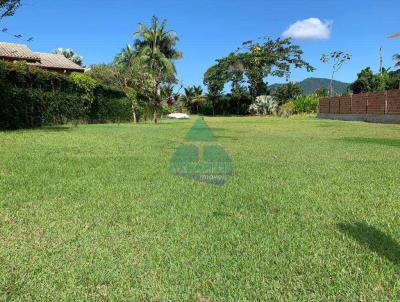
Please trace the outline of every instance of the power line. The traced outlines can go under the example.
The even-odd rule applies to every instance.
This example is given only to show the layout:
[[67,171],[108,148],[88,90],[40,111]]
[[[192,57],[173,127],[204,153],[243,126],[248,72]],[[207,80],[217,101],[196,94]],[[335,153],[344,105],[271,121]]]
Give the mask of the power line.
[[26,39],[20,34],[14,34],[9,32],[8,29],[9,28],[3,28],[2,30],[1,28],[1,33],[8,35],[12,37],[26,42],[29,43],[33,41],[33,37],[30,37]]

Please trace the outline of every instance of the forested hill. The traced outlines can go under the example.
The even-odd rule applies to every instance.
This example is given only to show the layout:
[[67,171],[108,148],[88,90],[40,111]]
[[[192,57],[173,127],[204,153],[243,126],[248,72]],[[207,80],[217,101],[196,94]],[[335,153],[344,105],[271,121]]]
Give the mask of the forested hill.
[[[298,83],[302,90],[305,95],[308,95],[313,93],[316,89],[321,88],[329,88],[330,82],[330,80],[325,78],[308,78]],[[349,85],[350,84],[338,81],[334,81],[333,83],[334,91],[339,94],[340,94],[344,93]],[[282,84],[272,84],[274,85],[270,85],[271,90],[274,90]]]

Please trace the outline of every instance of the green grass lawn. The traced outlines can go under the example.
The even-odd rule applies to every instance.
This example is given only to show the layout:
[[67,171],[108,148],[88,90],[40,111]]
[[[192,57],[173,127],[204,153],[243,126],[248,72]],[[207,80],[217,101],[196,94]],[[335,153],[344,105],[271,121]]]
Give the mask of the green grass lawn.
[[204,118],[216,139],[212,142],[222,147],[232,161],[233,173],[224,186],[206,184],[170,174],[169,163],[176,150],[185,143],[189,130],[195,121],[164,121],[158,125],[142,124],[86,125],[0,133],[0,301],[309,301],[400,301],[400,126],[297,118],[232,117],[228,118]]

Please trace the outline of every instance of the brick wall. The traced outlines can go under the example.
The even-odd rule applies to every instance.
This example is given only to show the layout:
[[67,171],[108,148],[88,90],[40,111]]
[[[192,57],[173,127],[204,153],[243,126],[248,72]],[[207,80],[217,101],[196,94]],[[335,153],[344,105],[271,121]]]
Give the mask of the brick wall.
[[342,114],[358,114],[381,115],[389,114],[392,115],[400,115],[400,90],[389,90],[391,91],[375,92],[346,96],[320,98],[319,109],[319,113]]

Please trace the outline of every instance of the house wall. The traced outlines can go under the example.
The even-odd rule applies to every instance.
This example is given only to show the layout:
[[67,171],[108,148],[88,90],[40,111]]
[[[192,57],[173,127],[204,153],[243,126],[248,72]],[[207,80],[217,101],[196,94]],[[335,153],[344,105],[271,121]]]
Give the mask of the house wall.
[[345,96],[321,98],[319,104],[319,112],[318,117],[321,118],[349,120],[361,120],[373,122],[400,123],[400,90],[391,90],[389,91],[375,92]]

